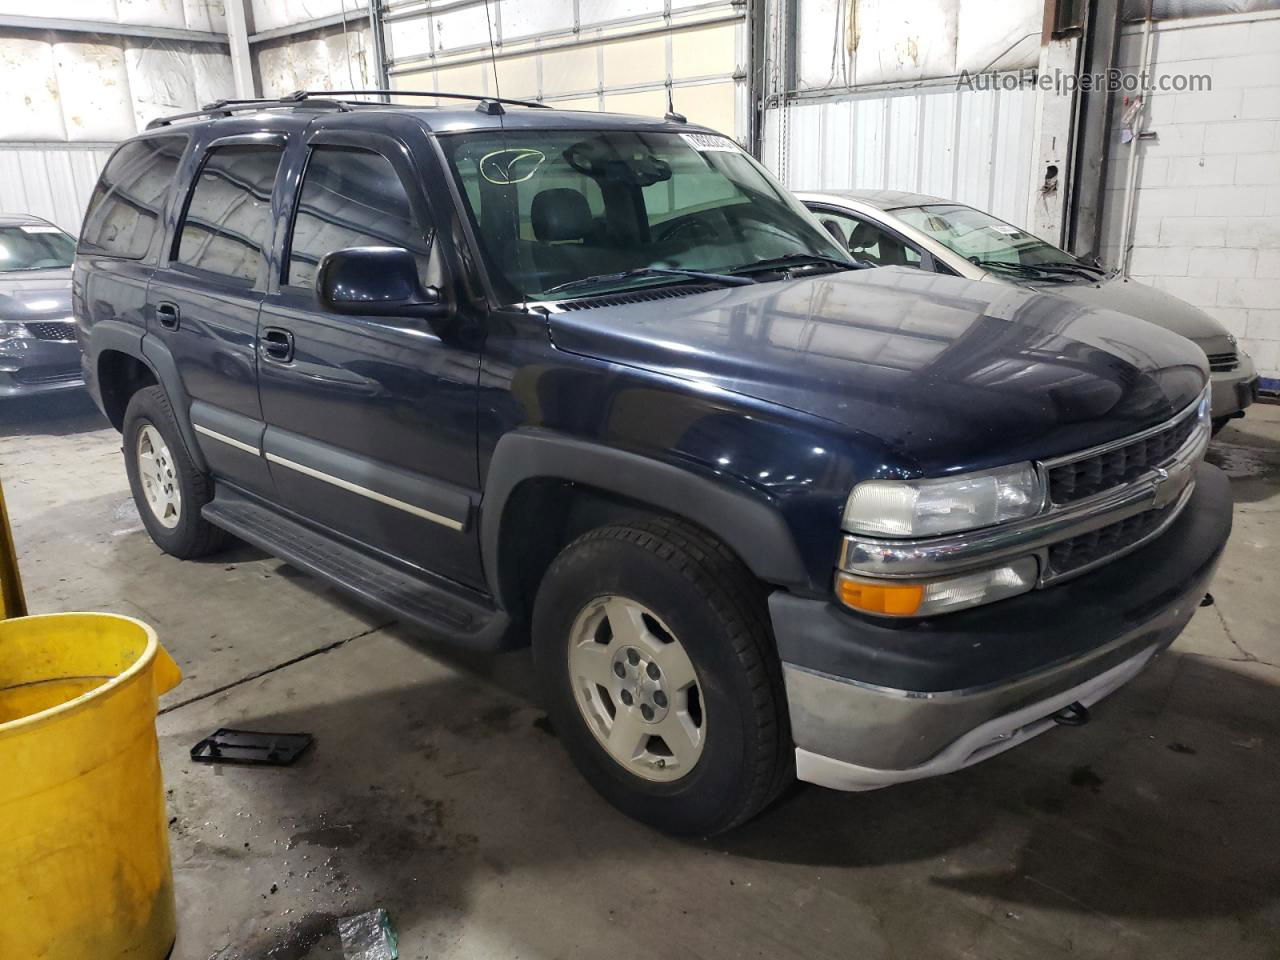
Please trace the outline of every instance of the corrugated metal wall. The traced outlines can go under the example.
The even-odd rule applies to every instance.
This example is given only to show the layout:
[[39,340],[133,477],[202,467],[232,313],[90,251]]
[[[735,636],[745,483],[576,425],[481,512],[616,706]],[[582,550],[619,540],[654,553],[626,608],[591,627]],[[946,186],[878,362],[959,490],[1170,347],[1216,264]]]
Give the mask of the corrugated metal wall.
[[847,99],[791,104],[783,111],[769,110],[766,116],[764,158],[792,189],[892,189],[918,192],[966,202],[1017,224],[1026,221],[1031,188],[1031,164],[1036,102],[1035,90],[967,91],[948,86],[858,95]]
[[[1038,91],[1019,84],[1018,73],[1038,66],[1044,0],[1006,0],[1002,4],[960,0],[767,0],[762,159],[793,189],[893,189],[924,193],[968,203],[1022,226],[1030,221]],[[966,75],[987,79],[965,85]]]
[[114,147],[103,144],[42,144],[29,146],[0,143],[0,212],[33,214],[47,219],[73,234],[78,234],[84,211],[99,174]]
[[496,44],[496,72],[503,96],[542,100],[555,107],[663,116],[667,109],[670,88],[676,112],[745,140],[748,124],[746,80],[745,4],[732,0],[503,0],[491,3],[488,17],[478,0],[453,0],[447,3],[395,3],[386,7],[386,35],[393,88],[493,94],[495,65],[489,57],[490,27]]

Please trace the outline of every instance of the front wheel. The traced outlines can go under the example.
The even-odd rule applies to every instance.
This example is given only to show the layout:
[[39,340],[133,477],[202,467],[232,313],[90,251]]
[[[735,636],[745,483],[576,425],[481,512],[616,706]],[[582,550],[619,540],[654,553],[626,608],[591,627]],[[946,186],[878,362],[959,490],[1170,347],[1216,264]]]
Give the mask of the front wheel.
[[123,446],[128,477],[135,503],[144,525],[153,540],[163,551],[182,559],[193,559],[215,552],[225,543],[225,535],[201,516],[201,509],[212,497],[213,481],[192,463],[183,444],[171,406],[162,387],[152,386],[137,391],[129,401],[123,424]]
[[538,591],[533,624],[535,660],[550,714],[576,767],[607,800],[634,818],[673,833],[707,835],[725,831],[754,815],[779,794],[793,777],[793,759],[779,665],[770,634],[764,591],[738,558],[699,529],[680,522],[654,520],[601,528],[585,534],[557,556]]

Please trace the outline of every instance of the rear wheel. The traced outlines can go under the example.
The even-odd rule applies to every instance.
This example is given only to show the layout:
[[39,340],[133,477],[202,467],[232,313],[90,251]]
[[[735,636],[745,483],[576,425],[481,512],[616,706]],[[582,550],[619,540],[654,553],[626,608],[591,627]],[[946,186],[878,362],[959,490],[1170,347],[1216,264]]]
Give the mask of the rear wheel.
[[674,833],[709,835],[727,830],[755,814],[777,796],[793,777],[793,760],[779,666],[769,630],[764,591],[738,558],[699,529],[680,522],[654,520],[596,529],[573,542],[554,561],[539,589],[533,623],[536,665],[553,721],[578,769],[606,799],[634,818]]
[[123,433],[126,468],[134,500],[144,525],[154,542],[164,551],[182,559],[193,559],[213,553],[225,544],[225,534],[204,520],[199,511],[212,497],[213,481],[192,463],[182,442],[171,406],[162,387],[152,386],[137,391],[130,399],[124,418]]

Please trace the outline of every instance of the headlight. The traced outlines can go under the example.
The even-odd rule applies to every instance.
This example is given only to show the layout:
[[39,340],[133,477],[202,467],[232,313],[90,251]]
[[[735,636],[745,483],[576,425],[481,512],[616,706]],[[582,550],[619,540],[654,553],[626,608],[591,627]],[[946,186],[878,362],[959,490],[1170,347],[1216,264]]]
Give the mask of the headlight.
[[0,339],[30,339],[32,335],[23,323],[17,322],[0,322]]
[[1043,507],[1044,495],[1037,472],[1031,463],[943,478],[908,481],[890,480],[870,480],[857,484],[848,498],[843,517],[844,528],[849,532],[890,537],[912,537],[933,536],[990,526],[1035,515]]
[[1025,557],[1013,562],[996,567],[923,582],[899,582],[883,579],[862,579],[846,573],[837,574],[837,595],[845,605],[858,611],[884,616],[916,617],[929,616],[984,604],[1030,591],[1035,585],[1038,574],[1038,561],[1033,557]]

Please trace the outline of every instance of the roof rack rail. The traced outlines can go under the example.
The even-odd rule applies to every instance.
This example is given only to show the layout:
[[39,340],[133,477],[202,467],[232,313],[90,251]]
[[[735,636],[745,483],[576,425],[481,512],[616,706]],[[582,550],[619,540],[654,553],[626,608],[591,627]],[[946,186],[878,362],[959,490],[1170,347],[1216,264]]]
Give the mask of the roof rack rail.
[[300,92],[279,98],[221,99],[204,105],[198,110],[156,118],[147,123],[145,129],[150,130],[170,125],[178,121],[206,117],[229,117],[235,112],[284,107],[319,110],[328,109],[344,112],[350,111],[351,107],[342,101],[327,99],[313,99],[305,95],[299,96]]
[[[491,104],[507,104],[532,108],[551,109],[549,105],[541,102],[494,96],[436,91],[428,91],[381,89],[370,89],[366,90],[340,90],[300,91],[293,95],[305,99],[312,96],[333,97],[340,97],[357,95],[364,96],[410,96],[455,99],[477,102],[482,105]],[[479,112],[491,113],[493,108],[487,107]]]
[[[206,117],[230,117],[234,112],[285,107],[300,109],[328,109],[346,112],[351,110],[353,106],[362,105],[362,101],[347,101],[340,98],[355,96],[385,97],[396,96],[410,96],[465,100],[477,103],[477,111],[489,115],[502,114],[502,104],[534,108],[551,109],[548,105],[540,102],[480,95],[437,91],[420,91],[377,89],[326,91],[299,90],[278,98],[221,99],[204,105],[198,110],[152,119],[145,128],[150,130],[170,125],[178,121]],[[376,105],[384,101],[377,101],[366,105]]]

